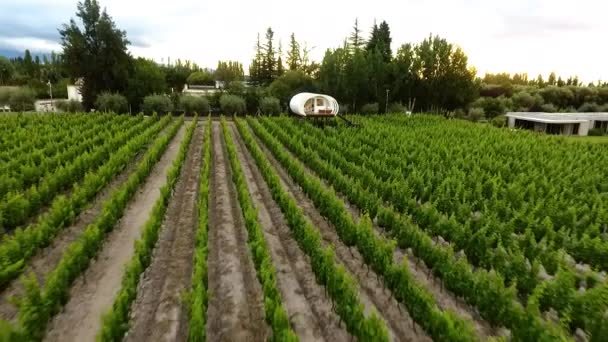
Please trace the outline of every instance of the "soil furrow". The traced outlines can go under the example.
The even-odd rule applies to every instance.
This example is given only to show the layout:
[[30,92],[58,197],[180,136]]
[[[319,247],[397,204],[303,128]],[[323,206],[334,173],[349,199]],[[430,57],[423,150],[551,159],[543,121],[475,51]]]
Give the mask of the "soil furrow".
[[229,123],[236,143],[238,157],[243,168],[248,187],[258,211],[258,218],[264,229],[264,236],[270,250],[272,259],[277,271],[277,278],[280,291],[293,328],[302,341],[350,341],[350,336],[344,328],[340,327],[340,318],[332,311],[330,298],[326,296],[324,288],[317,284],[308,258],[302,251],[293,237],[279,207],[273,199],[268,186],[265,182],[255,162],[245,146],[233,122]]
[[354,276],[358,283],[360,299],[364,306],[367,314],[375,310],[386,323],[392,341],[431,341],[420,326],[413,321],[405,308],[393,299],[389,290],[385,289],[384,284],[375,276],[373,271],[369,271],[365,264],[363,259],[355,247],[349,248],[342,243],[334,228],[318,211],[312,202],[290,176],[259,138],[254,137],[281,178],[282,184],[289,193],[294,197],[309,219],[320,230],[324,243],[333,245],[335,250],[337,260]]
[[263,298],[261,286],[257,278],[247,243],[247,234],[236,195],[236,190],[231,178],[231,169],[226,157],[227,152],[223,142],[221,128],[218,121],[214,121],[212,129],[213,159],[210,191],[208,276],[210,296],[207,316],[207,340],[212,341],[265,341],[269,334],[269,330],[264,319]]
[[[121,186],[135,169],[144,156],[148,147],[147,146],[117,175],[104,187],[97,194],[86,209],[83,210],[69,227],[65,227],[53,240],[48,246],[41,250],[29,260],[25,270],[22,274],[34,274],[41,285],[45,283],[45,276],[57,266],[63,255],[64,250],[72,243],[77,240],[86,227],[94,222],[101,212],[104,204],[110,197],[113,190]],[[24,289],[19,277],[7,285],[0,295],[0,318],[9,321],[15,321],[17,317],[18,309],[15,305],[10,302],[10,297],[21,297],[24,293]],[[166,126],[157,137],[166,134]]]
[[154,167],[150,175],[128,205],[122,218],[109,235],[96,259],[92,261],[88,268],[74,283],[70,291],[69,300],[62,311],[54,317],[49,325],[45,338],[46,341],[93,341],[101,326],[101,317],[111,306],[116,295],[120,289],[125,265],[132,257],[134,253],[134,242],[140,236],[141,228],[149,217],[155,202],[160,196],[160,189],[166,182],[166,174],[177,154],[181,142],[185,134],[185,125],[179,131],[170,143],[160,160]]
[[182,302],[182,293],[188,290],[191,279],[194,242],[194,235],[197,224],[196,199],[201,165],[203,139],[202,124],[195,129],[193,138],[188,151],[187,157],[166,212],[163,224],[153,255],[152,262],[143,275],[139,285],[137,298],[132,308],[132,326],[125,340],[130,341],[178,341],[185,340],[187,336],[187,311]]

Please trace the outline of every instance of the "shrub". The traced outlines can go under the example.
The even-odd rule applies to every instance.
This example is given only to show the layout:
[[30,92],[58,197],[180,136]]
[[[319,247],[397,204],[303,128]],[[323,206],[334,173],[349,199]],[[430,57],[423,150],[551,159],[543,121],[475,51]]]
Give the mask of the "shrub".
[[608,103],[606,104],[600,105],[598,108],[598,112],[602,112],[604,113],[608,112]]
[[213,80],[213,75],[208,71],[204,70],[204,71],[193,72],[193,73],[189,75],[187,79],[187,83],[191,85],[215,85],[214,78]]
[[585,103],[578,108],[578,112],[597,112],[599,111],[599,107],[596,103],[592,102],[590,103]]
[[226,95],[222,95],[219,101],[220,103],[220,107],[223,113],[227,115],[240,114],[244,114],[246,106],[244,98],[234,95],[228,95],[224,94]]
[[12,91],[10,89],[6,89],[6,88],[4,89],[0,89],[0,106],[8,105],[9,103],[10,96]]
[[30,111],[35,109],[35,95],[31,90],[27,89],[16,89],[18,90],[11,91],[8,103],[11,108],[11,111],[19,112],[26,111]]
[[173,111],[173,104],[168,96],[162,95],[151,95],[144,97],[142,105],[142,111],[147,115],[151,115],[155,113],[164,114]]
[[366,115],[373,114],[378,114],[379,110],[379,106],[378,103],[369,103],[362,106],[360,112],[363,114],[368,114]]
[[484,109],[480,107],[473,107],[469,109],[468,118],[470,120],[474,122],[476,122],[483,118],[485,114]]
[[97,96],[95,103],[95,106],[98,111],[107,112],[122,113],[126,113],[128,109],[128,102],[125,96],[118,93],[105,92]]
[[600,136],[604,135],[604,132],[599,128],[591,128],[593,129],[589,129],[588,134],[590,136]]
[[388,113],[405,113],[407,110],[405,106],[398,102],[394,102],[396,103],[391,103],[388,108]]
[[64,112],[74,113],[83,111],[83,107],[81,103],[79,101],[73,100],[61,100],[56,102],[56,108]]
[[496,117],[491,120],[491,124],[496,127],[506,127],[507,123],[507,117],[503,115],[501,115]]
[[552,113],[556,112],[557,110],[556,106],[551,103],[546,103],[540,106],[540,107],[543,112]]
[[208,99],[204,97],[190,96],[186,95],[181,97],[179,101],[179,107],[184,110],[185,114],[191,115],[196,113],[202,115],[208,113],[210,108]]
[[268,96],[270,97],[265,97],[260,100],[260,109],[263,114],[273,115],[277,115],[280,114],[281,110],[280,102],[278,98],[272,97]]

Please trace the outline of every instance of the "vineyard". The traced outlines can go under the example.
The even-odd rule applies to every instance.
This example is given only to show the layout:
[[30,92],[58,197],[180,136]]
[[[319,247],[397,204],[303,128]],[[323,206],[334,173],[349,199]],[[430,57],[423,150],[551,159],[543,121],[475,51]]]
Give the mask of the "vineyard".
[[105,114],[0,115],[0,341],[440,341],[608,341],[608,151],[604,145],[581,142],[424,115],[409,117],[393,115],[348,118],[359,125],[319,125],[289,117],[221,118],[154,116],[149,117]]

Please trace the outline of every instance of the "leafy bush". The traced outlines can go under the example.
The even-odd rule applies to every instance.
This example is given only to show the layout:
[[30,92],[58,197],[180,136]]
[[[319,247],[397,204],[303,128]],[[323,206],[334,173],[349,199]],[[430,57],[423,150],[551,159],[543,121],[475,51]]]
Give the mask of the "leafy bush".
[[64,112],[74,113],[83,111],[83,107],[81,103],[81,102],[74,100],[61,100],[56,102],[56,108]]
[[492,118],[501,115],[505,114],[507,110],[513,106],[511,99],[506,98],[503,96],[496,97],[498,98],[484,97],[480,98],[471,105],[474,107],[478,107],[483,108],[486,118]]
[[260,100],[260,109],[263,114],[273,115],[277,115],[281,112],[281,108],[279,99],[274,97],[265,97]]
[[244,114],[246,107],[245,100],[241,97],[234,95],[222,95],[219,101],[220,103],[220,107],[223,113],[228,115],[239,114]]
[[590,103],[585,103],[578,108],[578,112],[597,112],[599,111],[599,107],[596,103],[592,102]]
[[179,100],[179,107],[184,110],[185,114],[191,115],[196,113],[202,115],[208,113],[210,107],[208,99],[204,97],[191,96],[185,95],[187,96],[182,96]]
[[398,102],[394,102],[396,103],[391,103],[388,108],[388,113],[405,113],[407,110],[405,106]]
[[553,113],[557,111],[557,109],[555,105],[551,103],[545,103],[540,107],[542,112]]
[[10,108],[11,106],[11,111],[19,112],[26,111],[30,111],[35,109],[34,102],[35,104],[35,98],[34,94],[30,89],[22,88],[23,89],[18,89],[10,92],[10,96],[8,101]]
[[599,128],[593,128],[589,130],[588,133],[589,136],[603,136],[604,134],[604,132]]
[[8,105],[9,103],[10,96],[12,91],[10,89],[4,88],[2,89],[0,89],[0,106]]
[[201,71],[195,72],[189,75],[187,79],[187,83],[191,85],[215,85],[214,78],[213,80],[213,75],[209,72],[205,70]]
[[474,122],[476,122],[478,121],[485,116],[485,112],[483,108],[479,107],[474,107],[469,109],[468,118],[470,120]]
[[105,92],[97,96],[95,103],[95,106],[98,111],[107,112],[122,113],[126,113],[128,109],[128,102],[125,96],[118,93]]
[[507,117],[503,115],[501,115],[496,117],[491,120],[491,124],[496,127],[506,127],[507,123]]
[[378,103],[369,103],[362,106],[360,112],[363,114],[378,114],[379,110],[379,106]]
[[142,105],[142,111],[147,115],[151,115],[157,113],[165,114],[173,110],[173,104],[168,96],[162,95],[151,95],[144,97]]

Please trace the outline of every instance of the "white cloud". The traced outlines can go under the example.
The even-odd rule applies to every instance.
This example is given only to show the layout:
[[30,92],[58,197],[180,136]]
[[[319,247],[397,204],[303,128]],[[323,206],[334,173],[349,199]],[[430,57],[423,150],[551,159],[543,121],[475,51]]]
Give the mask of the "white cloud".
[[[291,32],[295,32],[297,38],[312,47],[312,57],[320,61],[326,49],[339,46],[348,35],[356,17],[367,35],[374,19],[387,21],[391,29],[394,51],[404,42],[418,42],[433,32],[462,47],[468,55],[471,63],[481,72],[526,72],[532,77],[554,71],[563,75],[577,74],[585,81],[601,79],[608,80],[608,63],[604,62],[608,52],[608,45],[603,43],[608,29],[608,22],[603,17],[608,11],[608,3],[601,0],[516,0],[510,1],[472,0],[332,1],[310,0],[303,2],[272,0],[226,0],[220,1],[198,0],[101,0],[101,6],[106,7],[120,28],[127,30],[129,38],[134,44],[131,49],[133,54],[166,61],[167,57],[193,60],[202,66],[214,67],[219,59],[239,60],[247,66],[252,56],[257,32],[263,37],[266,28],[270,25],[286,47]],[[44,0],[0,0],[0,20],[19,20],[18,24],[39,30],[45,28],[52,31],[73,16],[76,8],[74,0],[55,0],[51,4]],[[38,41],[32,41],[39,47],[51,47]],[[3,39],[0,27],[0,44]]]

